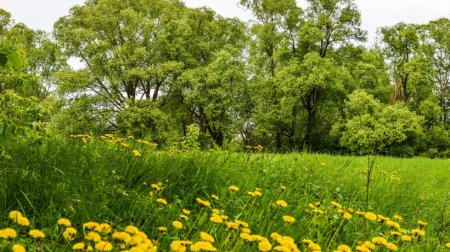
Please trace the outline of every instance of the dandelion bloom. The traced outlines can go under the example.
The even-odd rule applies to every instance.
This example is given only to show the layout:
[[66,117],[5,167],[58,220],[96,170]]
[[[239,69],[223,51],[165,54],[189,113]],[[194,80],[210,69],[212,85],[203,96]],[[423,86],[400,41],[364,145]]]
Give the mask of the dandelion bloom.
[[366,246],[356,246],[356,251],[361,252],[371,252],[371,250],[370,249],[365,247]]
[[10,211],[8,217],[9,215],[9,218],[15,221],[20,217],[22,217],[22,213],[19,211],[13,210],[15,211]]
[[343,213],[343,218],[346,219],[351,219],[352,217],[352,215],[350,213],[346,212]]
[[63,233],[63,236],[66,240],[71,241],[72,241],[77,233],[77,230],[75,228],[69,227],[68,228],[67,227]]
[[167,227],[161,226],[163,227],[158,227],[158,230],[161,232],[167,232],[168,231]]
[[96,222],[88,222],[83,224],[83,228],[87,230],[92,230],[98,227],[100,225]]
[[277,200],[276,203],[276,205],[283,207],[287,207],[287,205],[288,205],[286,201],[282,200]]
[[21,226],[30,226],[30,224],[29,220],[25,217],[18,217],[17,219],[17,223]]
[[217,247],[216,249],[210,242],[200,241],[195,243],[190,246],[190,250],[194,252],[197,251],[217,251]]
[[69,219],[65,218],[60,218],[59,220],[58,218],[57,224],[62,226],[69,227],[71,226],[71,223]]
[[274,232],[272,233],[271,233],[270,237],[275,240],[278,240],[282,238],[282,237],[283,236],[278,233]]
[[377,246],[373,243],[369,241],[365,241],[363,245],[365,247],[369,249],[375,249],[376,247]]
[[215,241],[214,237],[205,232],[200,232],[200,239],[203,241],[207,242],[211,242],[211,243]]
[[182,212],[186,215],[190,215],[191,212],[189,210],[185,209],[183,209]]
[[389,220],[387,222],[386,220],[386,225],[387,225],[391,228],[401,229],[400,228],[400,224],[396,222]]
[[238,187],[234,185],[233,185],[228,188],[232,191],[239,191],[239,187]]
[[17,233],[14,229],[10,228],[5,228],[7,229],[0,230],[0,239],[4,239],[15,238],[17,237]]
[[448,242],[444,245],[448,248],[450,248],[450,242]]
[[394,217],[392,218],[399,220],[403,220],[403,218],[402,217],[398,215],[394,215]]
[[262,192],[260,191],[256,191],[254,192],[253,192],[256,197],[258,197],[262,196]]
[[101,236],[97,233],[93,231],[90,232],[85,235],[85,239],[88,240],[96,242],[99,242],[101,240]]
[[405,235],[401,237],[401,240],[407,242],[408,242],[412,241],[412,237],[408,235]]
[[106,241],[100,241],[95,245],[95,249],[99,251],[111,251],[113,248],[112,244]]
[[411,229],[411,233],[414,235],[419,236],[424,236],[426,234],[425,230],[418,229],[414,229],[412,231]]
[[137,227],[129,225],[129,227],[128,225],[125,229],[125,233],[126,232],[130,234],[134,234],[139,232],[139,229]]
[[33,238],[37,239],[41,238],[45,238],[45,234],[41,231],[37,229],[33,229],[29,231],[29,235]]
[[183,224],[179,221],[173,221],[172,224],[175,228],[179,229],[183,228]]
[[291,249],[287,247],[281,245],[277,245],[279,246],[274,247],[274,251],[281,252],[291,252]]
[[287,215],[286,215],[282,217],[283,221],[290,223],[295,222],[295,218]]
[[246,233],[250,234],[251,232],[252,231],[248,228],[242,228],[242,230],[240,230],[244,233]]
[[222,223],[223,221],[221,217],[217,215],[213,215],[215,216],[210,217],[210,221],[214,222],[215,223]]
[[95,228],[94,230],[100,233],[107,233],[111,232],[112,229],[110,225],[106,223],[102,223],[100,224],[96,227]]
[[340,245],[337,247],[337,251],[342,252],[351,252],[351,248],[347,245],[344,244]]
[[170,246],[171,250],[172,250],[176,252],[185,252],[186,250],[186,245],[192,243],[189,241],[184,241],[176,240],[178,241],[173,241]]
[[163,205],[167,205],[167,201],[165,199],[159,198],[155,200],[157,201],[156,202]]
[[71,248],[74,250],[83,250],[85,246],[86,245],[82,242],[81,242],[74,244],[75,245]]
[[286,186],[282,185],[280,187],[282,192],[285,192],[287,188]]
[[310,243],[308,246],[310,250],[315,251],[321,251],[321,248],[318,244],[314,243]]
[[247,194],[253,197],[255,197],[257,196],[253,193],[255,192],[247,192]]
[[211,198],[215,200],[219,200],[219,197],[217,195],[213,194],[212,193]]
[[258,247],[259,251],[266,252],[266,251],[270,251],[272,248],[272,246],[270,242],[266,241],[262,241],[258,243]]
[[364,217],[368,220],[372,221],[376,221],[377,219],[377,218],[376,214],[375,214],[371,212],[368,212],[364,214]]
[[12,246],[12,252],[25,252],[26,250],[24,246],[19,244],[16,244]]
[[421,226],[419,227],[423,227],[427,225],[428,225],[428,223],[420,220],[419,219],[418,224]]
[[375,237],[372,239],[372,243],[377,244],[386,244],[387,242],[387,240],[385,238],[381,237]]
[[140,151],[136,150],[132,150],[132,154],[133,152],[134,156],[138,157],[142,156],[141,155]]
[[157,184],[151,184],[151,188],[155,190],[160,190],[160,186]]
[[340,209],[342,208],[342,205],[334,201],[330,201],[332,202],[330,204],[334,206],[335,208]]
[[398,247],[393,243],[386,243],[385,245],[389,250],[394,251],[398,251]]
[[211,203],[207,201],[203,200],[200,198],[196,198],[196,200],[200,205],[205,206],[206,206],[206,207],[211,205]]
[[115,232],[112,234],[112,238],[116,240],[120,240],[124,242],[125,243],[129,243],[131,240],[131,235],[129,233],[125,232]]

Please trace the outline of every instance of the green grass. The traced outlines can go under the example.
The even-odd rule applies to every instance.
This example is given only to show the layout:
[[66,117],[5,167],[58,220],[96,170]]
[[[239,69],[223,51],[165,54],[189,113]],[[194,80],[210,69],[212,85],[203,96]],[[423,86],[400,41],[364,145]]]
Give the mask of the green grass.
[[[57,218],[68,217],[80,231],[76,241],[82,240],[81,225],[88,221],[107,222],[119,231],[129,225],[134,225],[145,231],[149,238],[157,240],[160,251],[168,251],[171,241],[179,239],[198,240],[199,231],[208,232],[216,238],[215,246],[221,251],[258,251],[258,243],[246,242],[239,237],[239,231],[230,231],[221,224],[215,224],[210,221],[211,209],[200,206],[196,201],[197,197],[210,201],[232,220],[238,219],[248,223],[253,234],[259,234],[269,239],[272,232],[292,236],[302,251],[309,251],[301,240],[308,238],[319,244],[324,251],[334,249],[340,244],[347,244],[354,249],[359,241],[369,240],[376,236],[385,236],[389,229],[381,223],[371,223],[353,213],[353,218],[347,221],[329,204],[335,200],[346,208],[365,211],[367,157],[347,157],[311,154],[255,154],[216,152],[160,152],[138,146],[143,156],[135,158],[129,149],[99,141],[95,141],[85,144],[70,140],[50,140],[41,145],[16,144],[9,151],[13,159],[0,161],[0,225],[0,229],[12,226],[7,213],[12,210],[20,210],[29,218],[35,228],[43,229],[46,235],[47,251],[60,251],[74,244],[64,242],[56,225]],[[403,228],[410,230],[417,227],[417,220],[430,222],[425,228],[427,234],[416,243],[405,243],[389,237],[403,251],[434,251],[445,250],[443,243],[450,238],[450,227],[439,231],[450,219],[450,169],[448,160],[434,160],[422,158],[405,159],[376,157],[370,188],[368,210],[392,218],[396,213],[405,219],[400,223]],[[192,211],[188,221],[183,221],[185,227],[179,231],[171,226],[171,221],[178,220],[183,207]],[[320,209],[327,211],[326,215],[308,215],[309,203],[322,202]],[[21,242],[32,248],[30,241],[17,239],[13,241],[0,241],[0,247],[9,248],[13,242]],[[163,182],[163,189],[150,196],[150,183]],[[271,204],[280,198],[288,202],[288,207],[272,209]],[[248,195],[247,191],[254,191],[256,187],[261,188],[263,196],[255,198]],[[280,217],[284,215],[291,215],[297,220],[293,223],[284,223]],[[163,207],[154,201],[159,197],[167,200],[169,204]],[[240,187],[239,192],[231,192],[228,188],[231,184]],[[167,226],[169,230],[166,234],[158,231],[159,226]],[[211,193],[221,197],[217,202],[211,199]],[[20,228],[21,237],[26,237],[26,228]],[[286,192],[281,192],[280,185],[287,186]],[[381,247],[377,251],[387,250]]]

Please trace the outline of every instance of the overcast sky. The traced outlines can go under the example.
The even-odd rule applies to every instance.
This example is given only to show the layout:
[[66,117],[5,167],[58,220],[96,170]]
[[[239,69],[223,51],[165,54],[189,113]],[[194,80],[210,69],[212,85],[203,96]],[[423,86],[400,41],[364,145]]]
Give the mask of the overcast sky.
[[[375,37],[377,28],[381,26],[389,26],[402,21],[408,23],[424,23],[442,17],[450,18],[450,0],[354,0],[362,14],[363,28],[369,31],[369,37],[372,42]],[[12,13],[14,19],[18,22],[23,22],[28,26],[34,29],[51,30],[54,22],[60,17],[68,14],[70,7],[77,4],[82,4],[85,0],[0,0],[0,7]],[[226,17],[237,17],[246,21],[251,19],[251,14],[238,5],[239,0],[184,0],[187,6],[192,7],[206,6],[210,7],[220,14]],[[301,7],[305,6],[305,0],[298,0]]]

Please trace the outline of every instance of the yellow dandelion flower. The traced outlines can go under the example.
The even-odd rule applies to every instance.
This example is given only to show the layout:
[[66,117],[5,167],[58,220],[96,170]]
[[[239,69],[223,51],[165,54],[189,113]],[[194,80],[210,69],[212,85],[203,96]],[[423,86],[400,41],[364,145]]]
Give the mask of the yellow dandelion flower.
[[131,226],[127,226],[125,229],[125,233],[126,232],[130,234],[135,234],[139,232],[139,229],[137,227],[130,225]]
[[74,250],[83,250],[85,246],[86,245],[82,242],[81,242],[74,244],[72,248]]
[[444,245],[448,248],[450,248],[450,242],[448,242]]
[[386,244],[387,242],[387,240],[385,238],[381,237],[375,237],[373,238],[372,239],[372,243],[377,244]]
[[132,150],[133,155],[137,157],[140,157],[141,155],[140,151],[138,150]]
[[400,228],[400,224],[396,222],[389,220],[388,219],[385,223],[391,228],[401,229]]
[[159,185],[157,184],[151,184],[151,188],[155,190],[160,190],[161,189]]
[[329,203],[335,207],[335,208],[340,209],[342,208],[342,205],[334,201],[332,201]]
[[229,189],[232,191],[239,191],[239,187],[238,187],[234,185],[230,186],[229,185]]
[[418,223],[420,226],[420,227],[424,227],[424,226],[428,225],[428,222],[426,222],[419,220]]
[[227,227],[227,228],[232,229],[239,229],[239,223],[233,222],[229,221],[231,222],[227,222],[225,223]]
[[211,205],[211,203],[200,198],[196,198],[196,201],[201,205],[207,207]]
[[217,251],[217,247],[216,249],[211,243],[203,241],[200,241],[195,243],[191,245],[190,246],[190,250],[194,252],[197,251]]
[[253,197],[255,197],[257,196],[253,193],[255,192],[247,192],[247,194]]
[[266,241],[262,241],[258,243],[258,247],[259,251],[266,252],[266,251],[270,251],[272,248],[272,247],[271,243],[270,243]]
[[282,192],[285,192],[287,188],[286,186],[282,185],[280,187]]
[[101,236],[97,233],[93,231],[88,232],[85,236],[85,239],[88,240],[96,242],[99,242],[101,240]]
[[15,221],[18,221],[16,220],[20,217],[23,217],[21,212],[19,211],[13,210],[15,211],[10,211],[8,217],[9,215],[9,218]]
[[173,241],[170,246],[171,250],[175,251],[176,252],[185,252],[186,250],[186,245],[191,244],[191,242],[189,241],[184,241],[176,240],[178,241]]
[[106,234],[112,231],[112,229],[110,225],[106,223],[102,223],[100,224],[94,228],[94,230],[100,233],[105,234],[106,232]]
[[365,247],[366,246],[356,246],[356,251],[359,252],[371,252],[371,251],[370,249]]
[[389,250],[394,251],[398,251],[398,247],[393,243],[386,243],[385,245]]
[[412,237],[407,235],[403,235],[401,238],[401,240],[407,242],[411,242],[412,241]]
[[234,221],[238,224],[240,224],[238,225],[245,228],[249,227],[249,224],[243,221],[237,220]]
[[248,228],[242,228],[242,230],[240,230],[244,233],[246,233],[250,234],[251,232],[252,231]]
[[176,229],[180,229],[183,228],[183,224],[179,221],[173,221],[172,223],[172,227],[173,225]]
[[346,212],[344,212],[342,216],[344,219],[351,219],[352,217],[352,215],[350,213]]
[[163,227],[158,227],[158,230],[161,232],[167,232],[168,231],[167,227],[161,226]]
[[14,244],[12,247],[12,252],[25,252],[26,250],[24,246],[20,244]]
[[200,239],[203,241],[207,242],[211,242],[211,243],[215,241],[214,237],[205,232],[200,232]]
[[342,252],[350,252],[352,251],[350,247],[348,245],[342,244],[343,245],[340,245],[337,247],[337,251]]
[[369,249],[375,249],[376,247],[376,245],[370,241],[365,241],[363,245],[365,247]]
[[188,209],[183,209],[182,212],[186,215],[190,215],[191,211],[187,210]]
[[282,238],[282,235],[278,234],[280,233],[274,232],[272,233],[271,233],[270,237],[275,240],[278,240]]
[[424,236],[426,234],[425,230],[418,229],[414,229],[412,231],[411,229],[411,233],[414,235],[419,236]]
[[274,251],[281,252],[291,252],[291,249],[290,248],[283,246],[279,245],[275,247],[274,246]]
[[129,243],[131,240],[131,235],[129,233],[125,232],[114,232],[112,235],[112,237],[113,239],[123,241],[125,243]]
[[213,215],[215,216],[210,217],[210,221],[216,223],[222,223],[223,221],[221,217],[217,215]]
[[398,215],[394,215],[394,217],[393,218],[397,220],[403,220],[403,218],[402,217]]
[[33,229],[29,231],[29,234],[32,238],[39,239],[45,238],[45,234],[41,231],[37,229]]
[[17,224],[19,224],[21,226],[30,226],[30,224],[29,220],[25,217],[18,217],[17,220]]
[[396,237],[400,235],[401,235],[401,233],[397,231],[391,231],[388,233],[392,236]]
[[77,230],[75,228],[69,227],[68,228],[67,227],[63,233],[63,236],[66,240],[71,241],[72,241],[77,233]]
[[187,220],[189,219],[188,216],[184,215],[180,215],[180,217],[181,219],[186,221]]
[[288,205],[286,201],[282,200],[278,200],[274,203],[277,205],[283,207],[287,207]]
[[110,243],[106,241],[102,241],[98,242],[95,246],[95,249],[98,251],[111,251],[113,249],[113,245]]
[[368,212],[364,214],[364,217],[368,220],[372,221],[376,221],[377,219],[377,218],[376,214],[375,214],[371,212]]
[[69,227],[71,226],[71,223],[69,219],[65,218],[60,218],[59,220],[58,218],[57,224],[62,226]]
[[17,233],[14,229],[10,228],[5,228],[7,229],[0,230],[0,239],[6,239],[15,238],[17,237]]
[[215,200],[219,200],[219,197],[217,195],[213,194],[212,193],[211,198]]
[[260,191],[256,191],[252,193],[257,197],[258,197],[262,196],[262,192]]
[[157,201],[156,202],[162,205],[167,205],[167,201],[165,199],[159,198],[155,200]]
[[308,246],[310,250],[315,251],[321,251],[321,248],[318,244],[314,243],[310,243]]
[[290,223],[295,222],[295,218],[287,215],[286,215],[282,217],[283,221]]
[[83,228],[87,230],[93,230],[99,226],[100,225],[96,222],[88,222],[83,224]]

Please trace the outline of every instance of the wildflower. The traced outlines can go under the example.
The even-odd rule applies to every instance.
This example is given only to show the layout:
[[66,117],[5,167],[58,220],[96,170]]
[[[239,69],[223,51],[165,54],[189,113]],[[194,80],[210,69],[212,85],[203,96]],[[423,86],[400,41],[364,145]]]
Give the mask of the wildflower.
[[397,231],[390,231],[389,234],[395,237],[399,236],[400,234],[401,236],[401,233]]
[[375,249],[376,247],[377,246],[373,243],[369,241],[365,241],[363,245],[365,247],[369,249]]
[[132,154],[133,152],[134,156],[138,157],[142,156],[141,155],[140,151],[136,150],[132,150]]
[[259,251],[269,251],[273,248],[272,247],[271,243],[270,243],[266,241],[262,241],[258,243],[258,247]]
[[247,194],[253,197],[255,197],[257,196],[253,193],[255,192],[247,192]]
[[215,240],[212,236],[205,232],[200,232],[200,239],[203,241],[207,242],[211,242],[211,243],[215,241]]
[[398,251],[398,247],[393,243],[386,243],[385,245],[389,250],[394,251]]
[[14,229],[10,228],[5,228],[7,229],[0,230],[0,239],[6,239],[13,238],[17,237],[17,233]]
[[112,244],[106,241],[101,241],[99,242],[95,245],[95,249],[99,251],[111,251],[113,248]]
[[375,237],[372,239],[372,243],[377,244],[386,244],[387,242],[387,240],[385,238],[381,237]]
[[158,230],[161,232],[167,232],[168,231],[167,227],[161,226],[163,227],[158,227]]
[[402,217],[398,215],[394,215],[394,217],[393,218],[397,220],[403,220],[403,218]]
[[115,232],[112,234],[112,238],[116,240],[120,240],[124,242],[125,243],[129,243],[131,240],[131,235],[129,233],[125,232]]
[[180,217],[181,219],[186,221],[186,220],[190,219],[185,215],[180,215]]
[[295,218],[294,218],[290,216],[286,215],[282,217],[283,221],[290,223],[295,222]]
[[310,250],[315,251],[321,251],[321,248],[318,244],[314,243],[310,243],[308,246]]
[[445,245],[445,247],[450,248],[450,242],[447,242]]
[[283,236],[278,233],[274,232],[272,233],[271,233],[270,237],[275,240],[278,240],[282,238],[282,237]]
[[405,235],[401,237],[401,240],[406,242],[410,242],[412,239],[412,237],[407,235]]
[[190,215],[191,212],[189,210],[185,209],[183,209],[182,212],[186,215]]
[[93,230],[99,226],[100,225],[96,222],[88,222],[83,224],[83,228],[87,230]]
[[289,248],[284,246],[279,245],[275,247],[274,246],[274,251],[281,252],[291,252],[291,248],[290,250]]
[[94,230],[100,233],[107,233],[111,232],[112,229],[110,225],[106,223],[103,223],[99,224],[96,228],[95,226]]
[[418,229],[415,229],[411,230],[411,233],[416,236],[424,236],[426,234],[425,230]]
[[19,244],[16,244],[12,246],[12,252],[25,252],[26,250],[24,246]]
[[21,226],[30,226],[30,224],[29,220],[25,217],[18,217],[17,219],[17,223]]
[[71,241],[72,241],[77,233],[77,230],[75,228],[69,227],[63,232],[63,236],[66,240]]
[[232,229],[237,229],[239,228],[239,224],[235,222],[233,222],[229,221],[231,222],[226,222],[226,224],[227,228]]
[[352,217],[352,215],[350,213],[346,212],[343,213],[343,218],[346,219],[351,219]]
[[280,188],[282,192],[285,192],[287,188],[286,186],[282,185],[281,184]]
[[386,226],[387,224],[390,228],[394,228],[398,229],[400,228],[400,224],[396,222],[389,220],[387,221],[386,222]]
[[286,201],[282,200],[278,200],[274,203],[277,205],[283,207],[287,207],[288,205]]
[[160,190],[161,189],[159,185],[155,184],[151,184],[151,188],[155,190]]
[[342,208],[342,205],[334,201],[331,201],[331,206],[332,204],[335,208],[340,209]]
[[213,194],[212,193],[211,198],[215,200],[219,200],[219,197],[217,195]]
[[190,250],[194,252],[195,251],[217,251],[217,247],[216,249],[211,243],[203,241],[200,241],[195,243],[190,246]]
[[423,227],[427,225],[428,225],[428,223],[420,220],[419,219],[418,224],[421,226],[419,227]]
[[258,197],[262,196],[262,192],[260,191],[255,190],[257,191],[253,192],[253,194],[257,197]]
[[250,234],[251,232],[252,231],[248,228],[242,228],[242,230],[240,230],[244,233],[246,233]]
[[200,205],[205,206],[207,207],[211,205],[210,202],[203,200],[200,198],[196,198],[196,200]]
[[9,218],[15,221],[18,221],[16,220],[20,217],[22,217],[22,213],[19,211],[13,210],[15,211],[10,211],[9,214]]
[[125,233],[126,232],[130,234],[135,234],[139,232],[139,229],[137,227],[129,225],[129,227],[128,225],[125,229]]
[[70,220],[69,220],[66,218],[60,218],[59,220],[58,218],[57,224],[62,226],[69,227],[71,226],[71,224]]
[[74,244],[75,245],[71,248],[74,250],[83,250],[85,246],[86,245],[82,242],[81,242]]
[[184,241],[176,240],[178,241],[173,241],[170,246],[171,250],[172,250],[176,252],[185,252],[186,250],[186,245],[192,243],[189,241]]
[[37,229],[33,229],[29,231],[29,235],[33,238],[37,239],[41,238],[45,238],[45,234],[41,231]]
[[340,245],[337,247],[337,251],[342,252],[351,252],[351,248],[347,245],[344,244]]
[[356,246],[356,251],[361,252],[370,252],[372,251],[364,246]]
[[235,221],[239,226],[247,228],[248,227],[249,227],[248,223],[244,222],[245,221],[236,220]]
[[228,188],[232,191],[239,191],[239,187],[238,187],[234,185],[233,185]]
[[176,229],[181,229],[183,226],[183,224],[179,221],[173,221],[172,224]]
[[85,239],[88,240],[96,242],[99,242],[101,240],[101,236],[97,233],[93,231],[90,232],[85,235]]
[[165,199],[159,198],[155,200],[157,201],[156,202],[162,205],[167,205],[167,201]]
[[372,221],[376,221],[377,219],[377,218],[376,214],[375,214],[371,212],[368,212],[364,214],[364,217],[368,220]]
[[215,223],[222,223],[223,221],[221,217],[217,215],[213,215],[215,216],[210,217],[210,221],[214,222]]

